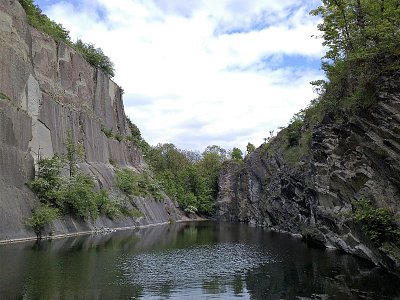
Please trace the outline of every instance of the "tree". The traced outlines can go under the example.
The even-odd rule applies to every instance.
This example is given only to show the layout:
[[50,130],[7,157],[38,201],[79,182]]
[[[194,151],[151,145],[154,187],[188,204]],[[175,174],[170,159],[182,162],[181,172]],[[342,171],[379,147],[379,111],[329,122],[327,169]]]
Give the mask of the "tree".
[[189,212],[197,212],[205,214],[212,214],[214,208],[214,204],[218,191],[218,177],[223,161],[226,160],[226,150],[220,147],[215,145],[207,147],[201,155],[195,151],[180,150],[173,144],[158,144],[149,151],[147,158],[156,176],[169,196],[177,201],[183,210]]
[[400,68],[399,58],[400,54],[400,0],[322,0],[322,5],[310,13],[314,15],[321,16],[323,20],[318,27],[324,40],[323,44],[328,50],[323,59],[322,66],[328,78],[328,82],[320,81],[316,84],[325,92],[323,96],[326,100],[333,102],[344,101],[351,98],[355,104],[359,105],[376,97],[379,84],[377,80],[384,74]]
[[77,168],[77,163],[82,161],[85,155],[85,151],[84,147],[82,143],[75,143],[73,139],[73,137],[71,131],[67,131],[67,135],[65,145],[66,149],[66,153],[65,157],[68,163],[69,167],[70,175],[71,177],[76,174]]
[[247,155],[248,155],[254,152],[256,148],[255,147],[252,143],[248,142],[247,146],[246,147]]
[[213,153],[217,155],[221,161],[223,161],[227,159],[227,151],[221,147],[216,145],[210,145],[212,146],[207,146],[203,153],[203,157],[205,154],[212,153]]
[[54,208],[47,206],[42,206],[41,208],[34,210],[31,217],[26,219],[25,224],[30,225],[33,229],[37,237],[37,239],[41,239],[43,231],[47,225],[48,225],[57,218],[58,212],[58,210]]
[[242,151],[238,148],[237,149],[236,147],[232,149],[231,154],[231,159],[239,161],[243,160],[243,155]]

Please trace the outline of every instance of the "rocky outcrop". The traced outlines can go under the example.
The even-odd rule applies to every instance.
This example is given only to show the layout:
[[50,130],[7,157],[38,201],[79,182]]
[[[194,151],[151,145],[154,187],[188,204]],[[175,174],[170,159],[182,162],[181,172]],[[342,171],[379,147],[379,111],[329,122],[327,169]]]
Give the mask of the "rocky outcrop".
[[[56,153],[66,153],[65,145],[67,134],[70,133],[74,141],[82,143],[85,149],[85,160],[78,166],[82,171],[97,178],[98,187],[113,191],[115,183],[115,168],[130,168],[140,172],[147,168],[140,151],[131,143],[109,138],[101,131],[102,127],[124,136],[130,133],[128,128],[122,100],[122,90],[102,72],[92,67],[73,49],[64,43],[56,41],[28,25],[24,10],[17,0],[1,0],[0,5],[0,240],[30,237],[35,236],[32,230],[23,224],[24,219],[30,215],[37,199],[25,184],[34,177],[35,167],[34,161],[39,157],[49,157]],[[180,215],[171,200],[167,198],[161,202],[154,199],[136,198],[134,201],[144,216],[138,219],[126,218],[115,220],[101,218],[93,224],[68,217],[58,220],[54,225],[54,234],[70,233],[90,230],[95,227],[116,227],[163,222],[180,219]]]
[[370,260],[400,274],[399,256],[383,248],[377,248],[367,237],[360,226],[352,220],[353,210],[352,203],[354,199],[367,198],[377,207],[390,208],[398,221],[400,214],[400,73],[388,78],[382,78],[378,103],[371,108],[362,110],[356,115],[349,115],[339,122],[326,116],[323,121],[312,129],[311,146],[294,165],[289,163],[286,154],[288,152],[283,131],[267,145],[263,145],[245,159],[244,163],[232,162],[226,163],[220,175],[216,217],[220,219],[253,223],[273,229],[298,234],[311,241],[325,247],[340,249]]

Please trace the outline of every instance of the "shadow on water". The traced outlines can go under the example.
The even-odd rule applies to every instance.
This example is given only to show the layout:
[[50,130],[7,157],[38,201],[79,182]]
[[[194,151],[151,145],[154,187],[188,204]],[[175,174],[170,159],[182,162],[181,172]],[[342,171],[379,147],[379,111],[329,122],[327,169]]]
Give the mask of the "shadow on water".
[[240,224],[200,222],[196,223],[182,223],[136,230],[120,231],[110,235],[93,235],[50,241],[20,243],[0,246],[0,299],[185,299],[189,298],[248,299],[295,299],[323,297],[330,299],[396,299],[400,294],[400,281],[365,261],[337,252],[308,248],[306,244],[293,237]]

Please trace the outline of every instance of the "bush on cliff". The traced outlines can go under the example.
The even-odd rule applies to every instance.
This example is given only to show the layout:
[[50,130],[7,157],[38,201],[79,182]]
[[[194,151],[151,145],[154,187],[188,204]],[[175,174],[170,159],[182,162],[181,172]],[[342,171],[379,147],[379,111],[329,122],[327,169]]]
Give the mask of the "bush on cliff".
[[322,61],[322,68],[325,72],[327,80],[320,80],[313,83],[321,95],[319,106],[323,106],[326,111],[336,112],[340,109],[350,109],[369,106],[377,100],[377,94],[379,87],[379,79],[384,75],[400,70],[400,17],[400,6],[398,1],[378,1],[374,0],[354,1],[323,0],[321,5],[310,14],[322,17],[323,21],[318,25],[318,29],[322,32],[323,44],[328,50]]
[[82,40],[78,39],[74,45],[74,48],[93,66],[102,70],[111,77],[114,77],[115,73],[114,66],[109,57],[104,54],[102,48],[96,48],[94,44],[88,43],[84,43]]
[[395,221],[393,213],[389,209],[385,208],[374,208],[369,200],[363,198],[353,202],[353,204],[355,211],[354,217],[355,221],[359,223],[365,231],[369,238],[376,244],[381,245],[386,242],[397,242],[400,236],[400,231]]
[[93,66],[102,70],[106,74],[111,77],[114,77],[115,69],[114,71],[114,66],[109,57],[104,54],[101,48],[96,48],[93,44],[85,43],[78,39],[76,43],[72,42],[68,31],[61,25],[49,19],[42,11],[38,5],[34,4],[34,0],[19,0],[26,13],[29,24],[52,37],[57,41],[62,41],[73,47],[78,52]]
[[146,173],[136,173],[132,170],[128,169],[116,170],[116,184],[119,189],[123,192],[129,196],[150,196],[155,198],[161,200],[163,197],[160,184],[156,180],[152,178]]

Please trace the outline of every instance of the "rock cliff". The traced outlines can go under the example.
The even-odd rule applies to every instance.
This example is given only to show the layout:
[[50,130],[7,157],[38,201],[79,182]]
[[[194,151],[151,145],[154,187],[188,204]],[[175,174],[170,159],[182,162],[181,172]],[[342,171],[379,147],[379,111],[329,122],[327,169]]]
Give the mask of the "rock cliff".
[[295,234],[300,234],[306,239],[325,247],[336,248],[370,260],[379,265],[384,266],[399,274],[399,257],[398,252],[374,245],[367,237],[362,227],[353,220],[354,210],[352,203],[353,199],[368,198],[375,207],[388,208],[393,212],[398,223],[400,212],[400,74],[396,73],[393,77],[381,79],[378,103],[370,108],[361,110],[356,114],[346,114],[342,120],[335,120],[326,115],[323,121],[312,129],[310,148],[297,161],[290,163],[287,158],[287,145],[284,140],[284,132],[279,133],[269,144],[263,145],[246,158],[244,162],[230,162],[226,163],[219,178],[219,192],[216,215],[218,219],[247,222]]
[[[85,150],[84,162],[79,164],[80,170],[96,177],[98,187],[114,190],[115,180],[115,168],[130,168],[140,172],[147,168],[140,151],[131,143],[109,138],[101,131],[102,127],[124,136],[130,134],[123,107],[122,90],[102,72],[94,68],[70,47],[62,42],[58,42],[28,25],[24,10],[17,0],[0,0],[0,240],[34,237],[34,232],[24,224],[24,219],[29,216],[37,200],[26,184],[35,174],[35,161],[39,155],[45,157],[65,153],[65,143],[68,131],[75,142],[83,143]],[[114,221],[103,217],[92,223],[65,217],[56,221],[53,225],[54,234],[64,234],[90,230],[95,226],[120,227],[163,222],[180,219],[180,215],[171,200],[167,198],[161,202],[153,199],[137,197],[134,201],[136,206],[142,211],[144,217],[137,219],[125,217]]]

